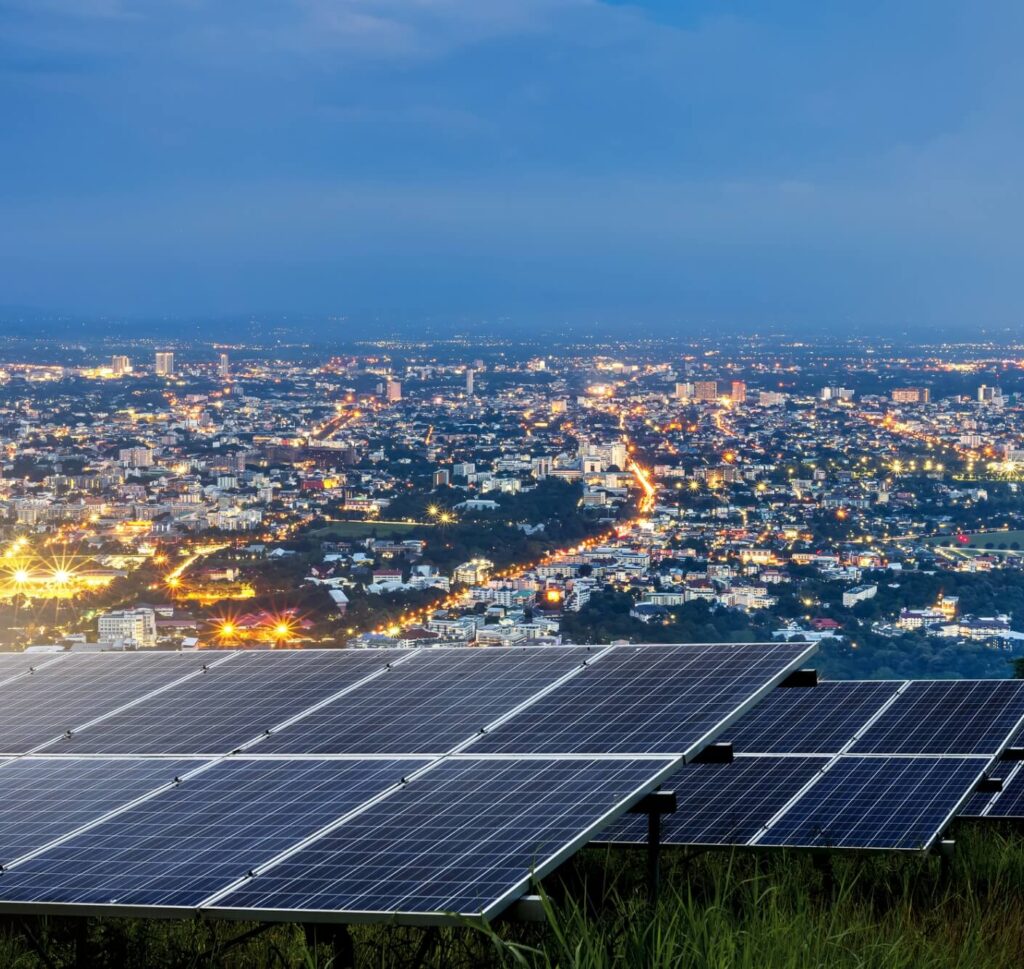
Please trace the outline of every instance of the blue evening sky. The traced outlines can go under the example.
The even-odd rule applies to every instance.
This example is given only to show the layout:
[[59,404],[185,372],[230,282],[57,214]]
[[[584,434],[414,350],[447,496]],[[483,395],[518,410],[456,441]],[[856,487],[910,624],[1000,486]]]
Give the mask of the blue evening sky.
[[207,315],[264,312],[555,322],[565,318],[697,326],[795,324],[844,332],[901,326],[1017,326],[1024,304],[1021,263],[1024,101],[1024,6],[1017,0],[760,0],[599,1],[595,0],[0,0],[0,304],[97,313]]

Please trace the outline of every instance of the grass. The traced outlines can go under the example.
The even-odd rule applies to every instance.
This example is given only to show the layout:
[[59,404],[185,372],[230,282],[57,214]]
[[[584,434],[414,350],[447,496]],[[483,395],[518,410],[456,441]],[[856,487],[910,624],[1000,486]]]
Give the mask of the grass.
[[377,521],[339,521],[311,530],[307,534],[320,538],[332,539],[364,538],[374,535],[381,538],[386,538],[394,534],[401,534],[418,528],[432,527],[430,523],[420,523]]
[[[1020,966],[1024,949],[1024,837],[1015,832],[965,826],[958,834],[957,855],[947,870],[935,858],[833,855],[825,861],[800,853],[755,854],[718,852],[689,855],[677,850],[665,851],[663,888],[658,905],[652,908],[642,888],[643,852],[590,849],[545,885],[546,923],[447,928],[429,934],[418,928],[353,927],[357,966],[378,969],[516,967],[527,969],[671,969],[998,969]],[[342,969],[321,931],[317,940],[308,939],[300,926],[278,925],[238,946],[228,944],[249,927],[225,923],[94,920],[90,925],[86,964],[101,969],[182,969],[186,967]],[[30,924],[54,969],[75,965],[74,925],[70,920],[42,919]],[[27,942],[22,925],[14,919],[0,933],[0,968],[34,969],[48,965]]]
[[925,544],[936,545],[951,545],[959,548],[984,549],[986,544],[991,543],[997,550],[999,545],[1003,545],[1004,549],[1008,549],[1013,542],[1024,548],[1024,531],[1018,530],[997,531],[965,533],[968,541],[965,545],[960,545],[954,534],[939,536],[935,536],[925,539]]

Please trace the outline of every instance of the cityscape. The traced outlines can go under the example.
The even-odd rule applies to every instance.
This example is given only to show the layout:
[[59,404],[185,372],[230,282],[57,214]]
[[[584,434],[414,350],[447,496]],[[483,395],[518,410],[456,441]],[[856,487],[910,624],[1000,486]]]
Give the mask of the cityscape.
[[1024,950],[1024,337],[1021,268],[1024,4],[711,0],[0,0],[0,847],[0,969],[1020,969]]
[[455,339],[436,346],[399,337],[345,348],[138,342],[107,353],[107,347],[9,343],[0,370],[3,541],[0,616],[3,648],[34,653],[95,650],[330,647],[535,646],[624,642],[802,641],[818,643],[821,668],[841,678],[1010,676],[1024,649],[1024,355],[1019,346],[818,342],[779,337],[526,347],[514,341]]

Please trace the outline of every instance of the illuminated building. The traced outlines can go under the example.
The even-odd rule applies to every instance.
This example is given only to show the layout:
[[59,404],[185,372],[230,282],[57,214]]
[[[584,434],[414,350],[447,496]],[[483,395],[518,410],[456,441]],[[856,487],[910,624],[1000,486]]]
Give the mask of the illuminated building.
[[153,467],[154,459],[153,451],[147,448],[138,447],[136,448],[124,448],[119,450],[119,461],[127,467],[136,468]]
[[475,371],[472,369],[467,369],[465,387],[467,396],[472,396],[474,393],[474,379]]
[[400,381],[393,378],[389,378],[386,383],[386,399],[390,402],[399,402],[402,398],[402,386]]
[[741,381],[734,381],[731,383],[730,396],[731,400],[735,403],[745,403],[747,391],[745,382]]
[[155,646],[157,641],[155,610],[147,608],[135,608],[137,609],[110,612],[100,616],[98,620],[98,638],[101,643],[118,643],[133,644],[146,647]]
[[718,386],[717,381],[698,381],[694,383],[694,400],[705,402],[716,401],[718,398]]
[[111,358],[111,370],[115,376],[122,376],[131,372],[132,368],[130,359],[125,355],[113,355]]
[[925,387],[906,387],[904,388],[896,388],[891,391],[891,398],[894,403],[926,403],[930,401],[930,389]]
[[454,570],[453,577],[455,582],[470,585],[480,585],[487,581],[488,576],[493,567],[493,563],[487,559],[477,558],[460,565]]
[[174,372],[174,353],[169,351],[158,351],[155,355],[155,373],[159,376],[171,376]]

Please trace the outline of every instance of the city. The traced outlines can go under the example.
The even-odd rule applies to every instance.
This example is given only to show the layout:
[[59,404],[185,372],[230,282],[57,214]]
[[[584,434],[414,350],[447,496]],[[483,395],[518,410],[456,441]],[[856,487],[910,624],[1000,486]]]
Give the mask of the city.
[[3,542],[0,618],[4,648],[31,651],[261,647],[537,646],[608,642],[817,641],[821,668],[836,677],[1009,675],[1024,650],[1024,353],[1010,345],[904,346],[742,338],[653,345],[551,346],[542,354],[491,338],[473,357],[456,340],[439,347],[397,339],[348,349],[306,348],[282,357],[240,344],[78,349],[32,347],[33,363],[8,348],[0,370]]
[[0,0],[0,767],[0,969],[1020,969],[1024,947],[1024,336],[1021,273],[1024,6],[1019,3],[817,3],[789,0]]

